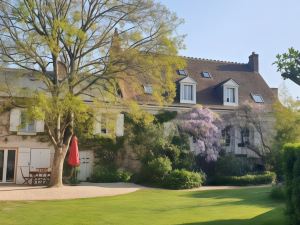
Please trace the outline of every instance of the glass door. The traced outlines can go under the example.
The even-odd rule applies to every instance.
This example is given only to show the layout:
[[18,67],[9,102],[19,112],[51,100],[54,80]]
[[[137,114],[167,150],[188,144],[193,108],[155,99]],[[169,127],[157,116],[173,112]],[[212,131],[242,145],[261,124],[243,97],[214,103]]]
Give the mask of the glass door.
[[3,172],[4,168],[4,150],[2,149],[0,149],[0,182],[3,182],[3,174],[4,170]]
[[15,180],[15,175],[16,157],[16,150],[12,149],[0,149],[0,182],[4,182],[2,183],[9,182],[14,182]]
[[16,151],[14,150],[7,150],[7,161],[6,178],[6,182],[14,182],[15,174],[15,167]]

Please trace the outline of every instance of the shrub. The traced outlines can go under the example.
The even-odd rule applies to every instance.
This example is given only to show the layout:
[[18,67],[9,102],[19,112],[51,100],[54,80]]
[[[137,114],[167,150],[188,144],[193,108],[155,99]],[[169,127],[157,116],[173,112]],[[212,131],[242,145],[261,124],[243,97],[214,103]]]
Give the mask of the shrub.
[[191,172],[183,169],[181,170],[176,170],[178,169],[171,171],[165,178],[164,182],[164,186],[167,188],[174,189],[188,189],[192,188],[199,187],[201,186],[205,179],[205,175],[195,172]]
[[219,185],[233,185],[240,186],[255,185],[270,184],[275,182],[276,180],[276,174],[272,172],[264,172],[266,173],[258,174],[247,174],[243,176],[222,176],[224,177],[219,176],[215,178],[213,183]]
[[180,155],[180,148],[179,150],[178,146],[168,143],[163,143],[160,147],[159,145],[155,153],[158,155],[161,155],[162,157],[166,156],[165,157],[169,158],[171,162],[175,163],[178,159]]
[[289,216],[291,225],[296,225],[300,224],[300,144],[286,144],[284,147],[284,170],[286,182],[286,195],[287,209],[287,213]]
[[162,181],[163,179],[172,169],[171,161],[168,158],[164,157],[158,157],[148,162],[143,169],[143,174],[151,180],[148,181],[152,182],[151,181],[155,182]]
[[112,167],[106,167],[96,166],[91,177],[91,181],[94,182],[127,182],[130,180],[131,176],[132,175],[128,172],[120,169],[116,169]]
[[285,198],[285,191],[283,186],[281,185],[276,185],[278,186],[274,186],[271,191],[270,196],[272,199],[277,200],[284,200]]
[[244,158],[239,158],[232,154],[226,154],[226,155],[219,158],[216,163],[216,172],[218,176],[241,176],[251,172],[251,168],[250,164],[248,160]]

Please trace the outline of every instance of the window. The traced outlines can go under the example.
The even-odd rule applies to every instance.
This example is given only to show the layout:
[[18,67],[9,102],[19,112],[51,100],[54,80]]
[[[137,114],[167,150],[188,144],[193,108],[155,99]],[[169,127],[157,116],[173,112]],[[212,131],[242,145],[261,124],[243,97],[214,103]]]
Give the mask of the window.
[[184,88],[183,93],[183,100],[186,100],[193,101],[193,85],[183,85],[183,90]]
[[153,90],[152,85],[144,85],[144,93],[148,94],[152,94],[153,92]]
[[241,143],[238,144],[239,147],[244,147],[250,144],[250,132],[249,128],[245,127],[241,128]]
[[19,132],[30,133],[34,133],[35,131],[35,122],[30,120],[28,120],[28,119],[25,112],[23,110],[21,113],[20,123],[20,127]]
[[108,120],[104,117],[102,115],[101,122],[101,133],[103,134],[107,134],[108,132],[108,128],[107,130],[108,124]]
[[208,72],[202,72],[201,74],[203,78],[212,78],[211,74]]
[[223,104],[229,106],[238,106],[239,98],[239,87],[238,83],[237,83],[232,79],[228,79],[227,81],[223,81],[222,83],[223,91],[222,89],[223,97]]
[[188,76],[179,80],[180,94],[180,103],[189,104],[196,104],[196,86],[197,84],[195,80]]
[[178,75],[183,76],[187,76],[187,74],[186,70],[180,69],[181,70],[177,70]]
[[235,103],[235,88],[227,88],[227,102],[231,103]]
[[228,126],[226,128],[222,130],[222,142],[224,146],[230,146],[231,138],[230,131],[231,133],[231,128],[232,127]]
[[264,103],[264,100],[262,96],[258,94],[252,94],[251,92],[251,95],[253,99],[256,103]]

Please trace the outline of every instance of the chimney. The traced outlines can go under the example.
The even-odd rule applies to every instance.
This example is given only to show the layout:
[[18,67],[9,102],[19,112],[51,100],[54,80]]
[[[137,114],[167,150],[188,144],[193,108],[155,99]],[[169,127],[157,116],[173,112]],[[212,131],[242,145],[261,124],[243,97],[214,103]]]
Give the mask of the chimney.
[[251,52],[253,53],[249,56],[249,60],[248,64],[251,70],[252,71],[258,73],[259,71],[259,55],[254,52]]

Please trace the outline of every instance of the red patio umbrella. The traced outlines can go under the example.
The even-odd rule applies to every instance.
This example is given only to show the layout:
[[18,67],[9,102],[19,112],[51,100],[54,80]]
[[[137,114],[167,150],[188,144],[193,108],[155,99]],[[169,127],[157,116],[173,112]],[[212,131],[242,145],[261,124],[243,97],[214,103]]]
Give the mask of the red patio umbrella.
[[74,135],[72,138],[69,150],[68,164],[73,167],[76,167],[80,165],[79,153],[78,146],[78,140],[76,136]]

